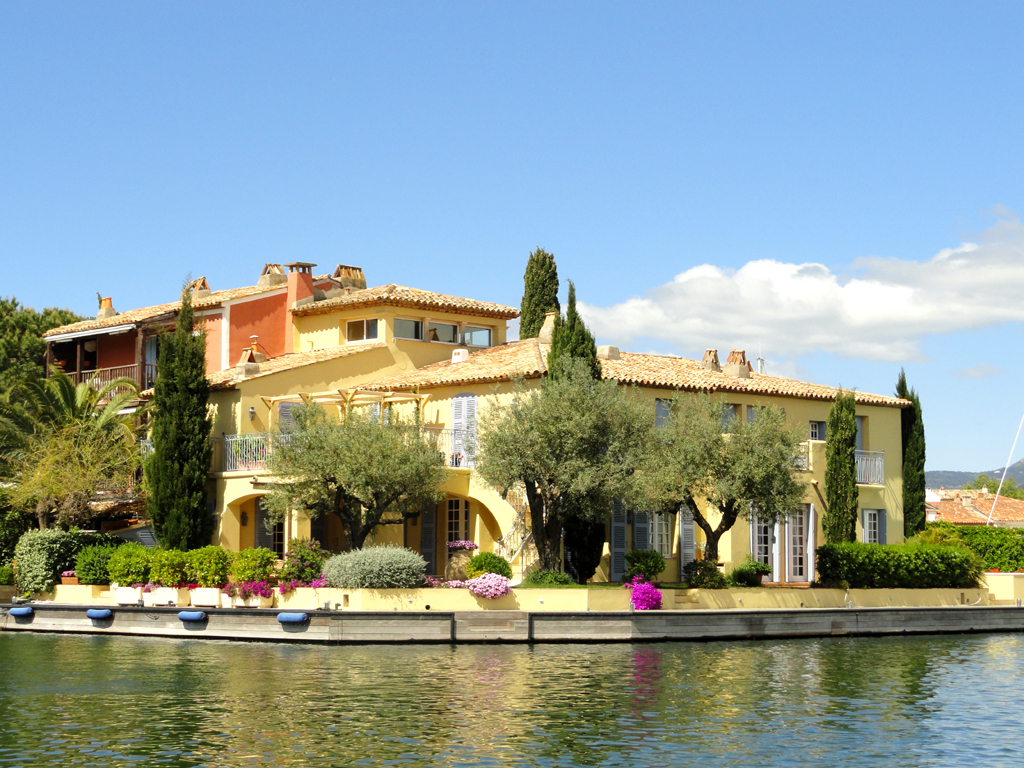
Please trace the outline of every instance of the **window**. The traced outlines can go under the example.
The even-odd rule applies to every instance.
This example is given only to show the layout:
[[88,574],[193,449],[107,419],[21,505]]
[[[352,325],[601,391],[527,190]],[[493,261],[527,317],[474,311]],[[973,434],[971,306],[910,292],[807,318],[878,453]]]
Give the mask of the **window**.
[[754,559],[759,562],[774,566],[772,562],[772,546],[773,532],[772,527],[759,521],[753,520],[755,533],[754,542]]
[[448,530],[447,541],[449,542],[469,539],[469,501],[460,499],[449,499],[447,503],[448,511],[447,519],[448,523]]
[[857,432],[856,435],[856,450],[864,450],[865,422],[865,417],[861,416],[855,416]]
[[880,543],[879,536],[879,516],[880,510],[863,509],[863,535],[865,543],[872,543],[876,544]]
[[491,329],[482,327],[466,326],[465,331],[465,345],[470,346],[487,347],[491,346]]
[[347,322],[347,329],[346,338],[348,343],[372,340],[376,340],[378,336],[377,331],[378,319],[366,319],[364,320],[356,320]]
[[822,421],[810,421],[809,438],[810,440],[823,441],[826,439],[826,422]]
[[665,557],[672,557],[672,519],[671,515],[665,514],[653,514],[651,517],[651,539],[650,548],[660,553]]
[[418,321],[398,318],[394,322],[394,335],[396,338],[416,340],[423,340],[423,325],[422,321]]
[[668,419],[671,412],[671,400],[658,398],[655,403],[655,427],[661,427]]
[[723,429],[728,429],[735,418],[737,418],[739,406],[732,404],[725,404],[721,413],[721,425]]
[[456,344],[459,343],[459,330],[457,325],[453,324],[429,322],[428,327],[428,341]]

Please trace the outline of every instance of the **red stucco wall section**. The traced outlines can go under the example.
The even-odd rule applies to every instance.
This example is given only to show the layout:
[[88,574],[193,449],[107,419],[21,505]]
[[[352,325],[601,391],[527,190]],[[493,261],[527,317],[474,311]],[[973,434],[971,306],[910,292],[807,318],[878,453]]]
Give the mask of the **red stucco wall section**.
[[97,337],[97,368],[108,368],[135,364],[136,332],[132,332],[114,335]]

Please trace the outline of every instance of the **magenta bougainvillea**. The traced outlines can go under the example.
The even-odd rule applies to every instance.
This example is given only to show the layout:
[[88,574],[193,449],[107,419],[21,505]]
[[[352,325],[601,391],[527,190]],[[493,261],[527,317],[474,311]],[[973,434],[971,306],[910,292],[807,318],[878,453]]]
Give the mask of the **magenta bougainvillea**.
[[632,590],[631,603],[636,610],[656,610],[661,608],[662,602],[662,596],[660,591],[653,585],[649,583],[641,576],[636,576],[632,581],[625,584],[624,588]]

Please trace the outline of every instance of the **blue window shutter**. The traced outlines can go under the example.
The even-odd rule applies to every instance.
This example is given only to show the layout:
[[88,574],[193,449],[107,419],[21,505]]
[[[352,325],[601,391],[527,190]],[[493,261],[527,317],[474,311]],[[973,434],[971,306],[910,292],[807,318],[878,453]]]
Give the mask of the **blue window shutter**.
[[886,523],[887,511],[884,509],[877,510],[878,518],[878,544],[887,544],[886,527]]
[[297,403],[287,402],[280,402],[278,408],[279,413],[278,424],[280,430],[285,431],[294,428],[295,424],[294,416],[291,410],[300,404]]
[[651,548],[650,535],[650,515],[644,511],[634,511],[633,516],[633,540],[632,549],[637,550],[646,550]]
[[427,563],[425,573],[429,575],[437,573],[436,562],[436,507],[430,507],[420,512],[420,554]]
[[621,581],[625,572],[625,556],[627,548],[627,517],[625,504],[620,499],[613,502],[609,540],[610,550],[610,581]]

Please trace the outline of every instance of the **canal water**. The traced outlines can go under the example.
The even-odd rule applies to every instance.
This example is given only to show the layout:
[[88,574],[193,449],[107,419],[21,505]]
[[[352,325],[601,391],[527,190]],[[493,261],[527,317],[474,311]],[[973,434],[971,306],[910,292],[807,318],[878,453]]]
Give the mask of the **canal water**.
[[335,647],[0,633],[0,766],[402,766],[974,766],[997,768],[1024,764],[1021,729],[1024,724],[1024,635],[988,635],[702,643],[505,646],[383,646]]

